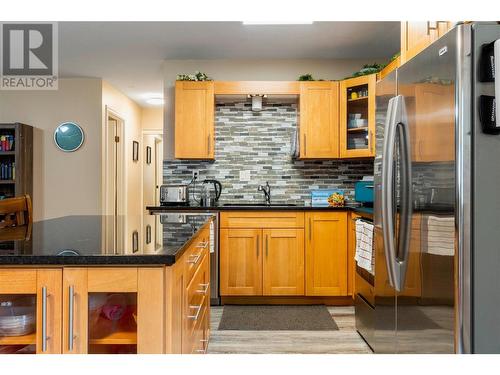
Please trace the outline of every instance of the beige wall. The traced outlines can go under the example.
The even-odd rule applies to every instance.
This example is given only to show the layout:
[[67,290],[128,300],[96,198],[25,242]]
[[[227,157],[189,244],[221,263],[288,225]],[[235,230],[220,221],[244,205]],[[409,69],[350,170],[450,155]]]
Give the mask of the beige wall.
[[150,132],[156,131],[160,134],[163,133],[163,105],[158,107],[150,107],[142,109],[142,115],[141,119],[142,127],[143,131],[152,131]]
[[[102,123],[106,124],[106,108],[111,110],[122,119],[124,124],[125,146],[125,174],[124,178],[126,182],[125,187],[126,206],[125,211],[130,218],[126,225],[125,231],[127,244],[131,242],[132,231],[137,230],[141,235],[141,227],[142,225],[140,216],[142,213],[142,160],[143,156],[141,152],[139,154],[139,161],[136,162],[132,160],[132,145],[134,140],[140,143],[139,149],[142,150],[142,128],[141,124],[142,110],[138,104],[119,91],[108,83],[104,81],[102,83]],[[102,139],[105,139],[104,134],[105,130],[103,125],[102,134]],[[101,193],[104,200],[104,185]],[[104,141],[103,143],[103,153],[104,155]],[[104,174],[101,179],[104,181]]]
[[253,60],[165,60],[163,65],[164,73],[164,94],[165,98],[164,115],[164,159],[173,159],[174,131],[174,87],[176,75],[180,73],[191,74],[198,70],[206,73],[215,80],[296,80],[302,74],[311,73],[315,79],[337,80],[345,78],[361,68],[364,64],[376,62],[372,59],[354,60],[330,60],[326,59],[320,60],[305,59],[295,60]]
[[[35,220],[78,214],[99,214],[101,209],[101,100],[102,92],[100,79],[59,79],[59,90],[51,91],[0,91],[0,122],[22,122],[34,126],[34,155],[33,208]],[[85,142],[77,152],[67,153],[60,151],[54,143],[53,132],[59,124],[66,121],[74,121],[83,128],[85,135]]]

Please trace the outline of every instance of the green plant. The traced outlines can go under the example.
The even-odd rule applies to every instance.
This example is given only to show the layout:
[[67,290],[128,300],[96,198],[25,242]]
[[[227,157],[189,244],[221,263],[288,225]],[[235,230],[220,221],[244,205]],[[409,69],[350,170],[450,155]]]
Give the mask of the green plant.
[[176,78],[177,81],[212,81],[212,78],[208,77],[208,75],[207,74],[202,72],[196,71],[195,74],[178,74]]
[[377,73],[384,68],[387,64],[382,64],[375,63],[371,64],[366,64],[358,71],[354,73],[350,76],[345,78],[349,78],[362,76]]
[[298,81],[313,81],[315,80],[312,75],[308,73],[309,74],[304,74],[299,76]]

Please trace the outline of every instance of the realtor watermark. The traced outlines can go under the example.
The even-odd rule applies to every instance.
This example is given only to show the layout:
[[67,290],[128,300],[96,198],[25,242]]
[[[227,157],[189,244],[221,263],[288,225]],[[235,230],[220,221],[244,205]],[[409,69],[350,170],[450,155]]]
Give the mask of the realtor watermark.
[[57,23],[14,23],[0,22],[0,90],[58,90],[58,30]]

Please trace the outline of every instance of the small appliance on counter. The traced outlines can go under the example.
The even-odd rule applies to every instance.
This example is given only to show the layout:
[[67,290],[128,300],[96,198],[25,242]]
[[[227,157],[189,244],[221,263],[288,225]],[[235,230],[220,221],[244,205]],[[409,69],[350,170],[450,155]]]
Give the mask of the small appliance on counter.
[[360,203],[364,206],[372,207],[374,200],[374,183],[373,176],[364,176],[362,180],[355,183],[355,201]]
[[[222,191],[222,187],[221,183],[217,180],[213,179],[207,179],[202,182],[203,185],[200,200],[200,206],[205,207],[212,207],[216,206],[217,202],[219,199]],[[213,191],[210,187],[211,183],[213,186]]]
[[160,206],[189,206],[189,189],[188,185],[184,184],[169,184],[167,185],[162,185],[160,188]]

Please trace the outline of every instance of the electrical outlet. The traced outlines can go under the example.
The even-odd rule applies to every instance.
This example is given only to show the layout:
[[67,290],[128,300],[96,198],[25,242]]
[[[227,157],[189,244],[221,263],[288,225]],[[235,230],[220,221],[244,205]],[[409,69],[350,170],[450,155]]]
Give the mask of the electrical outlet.
[[195,172],[194,170],[192,176],[193,180],[198,180],[199,176],[199,171],[196,170]]

